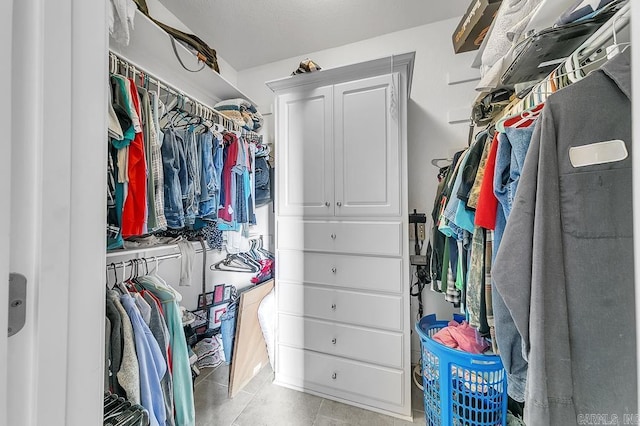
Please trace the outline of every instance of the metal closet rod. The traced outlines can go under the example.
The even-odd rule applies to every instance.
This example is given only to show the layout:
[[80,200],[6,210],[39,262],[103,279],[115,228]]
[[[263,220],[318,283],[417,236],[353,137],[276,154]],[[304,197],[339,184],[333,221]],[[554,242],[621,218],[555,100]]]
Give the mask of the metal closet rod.
[[171,254],[157,256],[154,256],[150,258],[142,257],[144,258],[135,258],[123,261],[107,263],[106,266],[107,269],[112,268],[125,268],[134,266],[135,263],[138,262],[138,264],[143,263],[152,264],[158,261],[166,260],[170,259],[179,258],[182,256],[181,253],[175,253]]
[[[125,256],[129,256],[155,250],[163,250],[171,248],[177,248],[177,245],[169,245],[165,246],[150,247],[142,249],[137,249],[134,251],[123,250],[122,252],[114,251],[107,253],[107,259],[106,268],[120,268],[133,266],[135,262],[142,263],[146,262],[147,264],[165,260],[178,258],[182,257],[182,253],[179,252],[156,256],[131,258],[127,260],[114,262],[109,262],[108,257]],[[202,247],[194,250],[197,255],[198,254],[203,252]],[[211,251],[211,249],[206,249],[207,251]]]
[[194,108],[189,112],[208,120],[214,121],[213,118],[217,118],[216,122],[228,129],[248,134],[257,138],[262,138],[257,133],[242,128],[236,123],[214,109],[209,107],[205,104],[197,99],[168,84],[151,73],[110,50],[109,53],[110,58],[109,65],[109,72],[116,73],[118,69],[118,65],[122,65],[127,71],[132,73],[135,81],[136,75],[140,77],[141,84],[144,85],[145,80],[150,82],[158,88],[176,96],[184,103],[179,107],[183,110],[185,106],[191,106]]

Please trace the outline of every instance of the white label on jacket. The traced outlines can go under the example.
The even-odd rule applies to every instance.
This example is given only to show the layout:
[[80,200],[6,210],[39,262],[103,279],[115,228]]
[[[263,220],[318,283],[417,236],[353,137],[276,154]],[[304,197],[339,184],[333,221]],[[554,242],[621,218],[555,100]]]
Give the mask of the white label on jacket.
[[625,144],[622,140],[611,140],[575,147],[569,148],[569,156],[572,166],[576,168],[599,164],[609,163],[624,160],[629,156]]

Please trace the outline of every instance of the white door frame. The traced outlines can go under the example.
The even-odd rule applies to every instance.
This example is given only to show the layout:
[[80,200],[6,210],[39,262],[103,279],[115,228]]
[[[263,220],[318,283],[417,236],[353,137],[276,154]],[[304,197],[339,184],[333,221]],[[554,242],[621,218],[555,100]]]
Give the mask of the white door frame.
[[[10,219],[10,211],[9,207],[11,164],[10,158],[11,146],[11,137],[0,138],[0,149],[3,154],[0,158],[0,199],[4,200],[5,207],[0,209],[0,223],[4,224],[0,229],[0,276],[2,280],[0,287],[0,425],[7,425],[7,398],[8,394],[7,371],[7,336],[8,294],[9,260],[9,239],[10,227],[6,226]],[[11,81],[11,61],[0,61],[0,93],[4,94],[5,101],[0,104],[0,126],[6,134],[11,134],[12,114]],[[12,28],[13,0],[0,2],[0,55],[5,58],[11,56],[12,46]]]
[[[12,16],[13,38],[10,66],[13,73],[10,80],[13,89],[11,107],[12,133],[2,142],[11,144],[11,177],[0,181],[11,183],[10,216],[6,222],[11,230],[9,254],[10,270],[27,276],[27,317],[25,327],[7,341],[7,377],[0,376],[0,409],[7,418],[0,418],[0,424],[16,425],[96,425],[102,422],[102,380],[104,368],[104,265],[106,209],[106,107],[107,62],[106,1],[90,2],[79,0],[23,0],[13,3],[13,13],[5,13],[6,4],[2,4],[2,16]],[[3,197],[10,190],[0,187]],[[10,173],[1,166],[3,175]]]

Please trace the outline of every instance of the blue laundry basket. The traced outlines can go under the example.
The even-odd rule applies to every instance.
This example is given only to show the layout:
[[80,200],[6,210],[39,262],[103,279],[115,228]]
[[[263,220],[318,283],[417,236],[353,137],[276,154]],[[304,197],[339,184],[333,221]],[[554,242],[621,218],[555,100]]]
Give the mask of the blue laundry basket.
[[[422,371],[424,391],[424,407],[427,426],[507,426],[507,387],[506,374],[499,356],[491,355],[473,354],[446,347],[431,338],[435,333],[448,325],[448,321],[438,321],[433,313],[424,317],[416,323],[416,330],[420,336],[422,351]],[[454,314],[454,320],[460,322],[464,317]]]

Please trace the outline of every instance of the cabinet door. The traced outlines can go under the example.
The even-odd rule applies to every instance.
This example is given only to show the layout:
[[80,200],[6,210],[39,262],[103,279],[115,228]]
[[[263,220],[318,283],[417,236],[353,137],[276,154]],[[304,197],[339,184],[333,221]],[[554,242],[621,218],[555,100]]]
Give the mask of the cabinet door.
[[401,149],[398,123],[404,110],[399,101],[405,97],[399,94],[400,87],[397,73],[339,84],[334,87],[334,109],[335,161],[336,177],[335,190],[335,216],[397,216],[401,214],[400,202],[402,194],[400,173]]
[[279,215],[333,216],[333,189],[334,181],[332,132],[333,128],[332,113],[332,87],[328,86],[309,91],[285,94],[278,98],[278,134],[276,154],[278,159],[276,168],[278,175],[276,197]]

